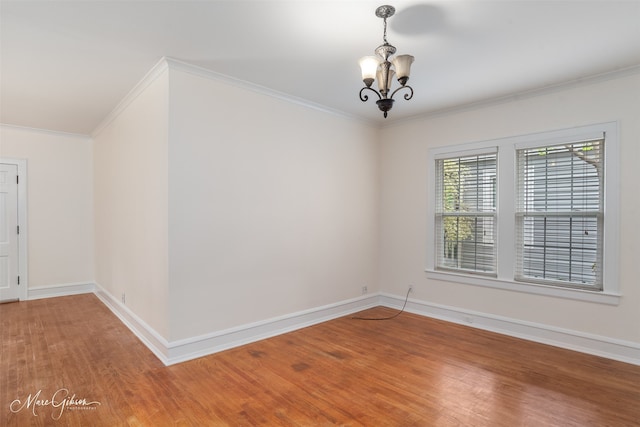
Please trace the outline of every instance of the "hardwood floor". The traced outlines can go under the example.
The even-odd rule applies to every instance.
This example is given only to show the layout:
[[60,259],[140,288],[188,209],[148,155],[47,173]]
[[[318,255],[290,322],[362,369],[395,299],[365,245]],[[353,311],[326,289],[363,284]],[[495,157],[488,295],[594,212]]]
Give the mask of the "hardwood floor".
[[[363,321],[345,317],[277,337],[166,368],[95,296],[89,294],[0,305],[0,426],[261,426],[599,426],[640,426],[640,367],[512,338],[406,313],[388,321]],[[380,307],[360,313],[369,316],[385,316],[395,311]]]

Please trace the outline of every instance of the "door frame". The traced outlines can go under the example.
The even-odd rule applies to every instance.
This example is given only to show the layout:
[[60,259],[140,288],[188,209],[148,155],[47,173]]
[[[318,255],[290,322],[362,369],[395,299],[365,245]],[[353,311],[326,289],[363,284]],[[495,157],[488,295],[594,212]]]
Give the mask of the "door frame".
[[27,200],[27,159],[10,158],[0,157],[0,163],[4,164],[17,165],[18,181],[17,195],[18,201],[18,217],[17,217],[19,229],[18,242],[18,275],[20,276],[19,295],[19,300],[23,301],[28,299],[28,250],[27,245],[28,241]]

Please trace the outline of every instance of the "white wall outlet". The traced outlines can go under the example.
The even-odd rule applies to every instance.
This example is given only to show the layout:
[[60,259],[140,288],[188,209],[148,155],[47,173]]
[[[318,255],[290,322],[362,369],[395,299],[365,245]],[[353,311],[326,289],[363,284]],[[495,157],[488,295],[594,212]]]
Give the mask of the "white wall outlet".
[[362,289],[362,293],[363,295],[367,293],[368,291],[368,290],[367,286],[363,286]]
[[409,291],[410,293],[414,291],[414,288],[412,284],[410,284],[409,287]]
[[126,302],[126,296],[124,292],[123,294],[122,292],[121,297],[122,304],[125,304]]

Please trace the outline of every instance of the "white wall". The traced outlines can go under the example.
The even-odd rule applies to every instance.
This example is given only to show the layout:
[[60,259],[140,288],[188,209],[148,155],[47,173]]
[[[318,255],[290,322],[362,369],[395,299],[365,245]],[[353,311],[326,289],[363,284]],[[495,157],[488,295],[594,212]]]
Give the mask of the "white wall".
[[126,306],[149,326],[166,339],[169,333],[168,286],[167,212],[168,188],[168,75],[166,70],[142,82],[138,93],[130,99],[94,137],[94,168],[96,282],[117,300],[121,300],[122,293],[126,295]]
[[[640,209],[640,193],[637,189],[640,173],[637,163],[640,158],[640,75],[635,74],[591,83],[492,105],[403,122],[383,130],[381,148],[381,205],[380,281],[382,290],[402,296],[409,284],[415,285],[414,298],[432,303],[596,335],[640,343],[640,262],[640,228],[638,224]],[[617,120],[620,124],[622,200],[619,212],[608,212],[609,215],[619,215],[621,234],[619,245],[620,261],[620,289],[623,295],[619,305],[615,306],[535,295],[426,279],[425,271],[426,249],[427,167],[428,148],[485,140]]]
[[[403,296],[409,283],[414,285],[414,299],[467,310],[640,343],[640,262],[640,229],[636,224],[640,209],[639,174],[636,162],[640,157],[640,75],[631,75],[492,105],[402,122],[379,131],[359,122],[321,112],[186,71],[185,67],[166,70],[143,83],[148,84],[96,134],[93,142],[87,137],[0,126],[0,157],[27,158],[29,176],[29,287],[95,282],[117,299],[126,293],[126,306],[168,341],[181,340],[358,297],[363,287]],[[621,304],[614,306],[428,280],[424,271],[426,255],[427,151],[432,147],[476,141],[616,120],[620,122],[622,200],[619,215],[621,227],[620,251]]]
[[29,288],[85,283],[92,283],[94,278],[92,185],[93,179],[92,156],[92,145],[90,137],[0,125],[0,157],[27,159],[28,209],[28,264]]
[[171,324],[171,339],[175,340],[255,322],[360,296],[362,286],[368,286],[369,292],[377,292],[377,235],[378,153],[374,130],[363,124],[181,70],[170,69],[171,124],[169,154],[169,229]]

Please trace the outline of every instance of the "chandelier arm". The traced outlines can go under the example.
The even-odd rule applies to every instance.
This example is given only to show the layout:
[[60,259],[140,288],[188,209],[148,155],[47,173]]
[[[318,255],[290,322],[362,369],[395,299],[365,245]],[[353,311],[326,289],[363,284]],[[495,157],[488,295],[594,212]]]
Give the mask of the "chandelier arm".
[[413,90],[411,86],[407,85],[403,86],[402,86],[393,91],[390,97],[391,98],[399,91],[403,89],[408,89],[409,91],[409,93],[404,94],[404,99],[406,100],[410,100],[413,96]]
[[363,91],[368,90],[369,90],[375,93],[379,98],[380,99],[382,99],[382,97],[380,93],[374,89],[366,86],[360,90],[359,98],[360,96],[361,101],[365,102],[369,99],[368,95],[364,94],[363,96]]

